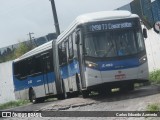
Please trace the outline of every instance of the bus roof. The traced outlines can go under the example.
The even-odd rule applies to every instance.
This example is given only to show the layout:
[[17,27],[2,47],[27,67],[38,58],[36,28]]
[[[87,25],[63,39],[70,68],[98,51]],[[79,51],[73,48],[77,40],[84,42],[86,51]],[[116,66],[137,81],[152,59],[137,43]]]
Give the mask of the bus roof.
[[51,41],[50,41],[44,44],[39,46],[28,52],[16,59],[13,61],[15,62],[19,61],[32,56],[42,52],[48,50],[52,48],[52,44],[53,40]]
[[58,43],[62,41],[64,37],[66,37],[70,31],[74,30],[78,25],[90,22],[107,20],[123,19],[124,18],[134,18],[139,16],[135,14],[130,13],[132,12],[121,10],[115,10],[113,11],[103,11],[91,13],[84,14],[77,17],[65,31],[59,35],[57,40],[58,42]]

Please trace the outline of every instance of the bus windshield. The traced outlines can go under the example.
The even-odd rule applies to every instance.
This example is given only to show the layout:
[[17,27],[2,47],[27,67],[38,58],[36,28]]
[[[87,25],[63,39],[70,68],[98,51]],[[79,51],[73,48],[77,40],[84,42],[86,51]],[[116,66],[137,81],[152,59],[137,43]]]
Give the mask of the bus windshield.
[[86,56],[99,57],[110,57],[123,56],[135,54],[140,52],[144,50],[145,48],[144,42],[141,31],[137,29],[138,30],[132,29],[126,29],[128,30],[123,29],[123,30],[106,31],[100,32],[89,33],[84,36],[85,50],[85,52]]

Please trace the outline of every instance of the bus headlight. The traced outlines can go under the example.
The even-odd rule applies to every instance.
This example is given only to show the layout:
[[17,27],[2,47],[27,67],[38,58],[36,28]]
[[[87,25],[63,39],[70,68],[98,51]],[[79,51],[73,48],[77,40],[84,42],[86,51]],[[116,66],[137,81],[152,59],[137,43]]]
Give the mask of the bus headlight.
[[98,64],[88,61],[85,61],[87,67],[91,68],[95,68],[99,65]]
[[146,62],[147,60],[147,56],[143,56],[143,57],[139,59],[139,63],[142,64]]

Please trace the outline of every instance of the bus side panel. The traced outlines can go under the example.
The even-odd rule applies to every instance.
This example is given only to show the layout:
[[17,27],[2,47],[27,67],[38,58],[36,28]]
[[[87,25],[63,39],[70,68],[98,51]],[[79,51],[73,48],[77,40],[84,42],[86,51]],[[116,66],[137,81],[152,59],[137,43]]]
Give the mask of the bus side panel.
[[[47,81],[43,79],[45,77],[43,75],[45,74],[38,76],[34,77],[32,77],[32,78],[35,83],[31,84],[30,88],[32,86],[35,92],[37,98],[41,97],[45,97],[46,95],[46,94],[50,93],[51,94],[56,94],[57,92],[56,93],[55,82],[55,76],[54,72],[51,72],[44,75],[48,76],[47,77],[47,80],[49,81]],[[45,88],[44,84],[47,84],[45,85],[49,87],[46,87]]]
[[55,79],[55,73],[53,72],[49,73],[48,74],[48,84],[49,82],[50,93],[57,94],[56,86],[55,85],[55,81],[56,77]]
[[[39,76],[32,77],[28,77],[28,78],[23,80],[19,80],[15,78],[14,79],[15,89],[15,93],[16,99],[27,99],[29,98],[28,94],[29,96],[29,88],[33,88],[33,89],[35,92],[37,98],[41,97],[45,97],[46,94],[45,93],[44,83],[43,79],[43,75],[39,75]],[[55,83],[55,76],[53,72],[49,73],[48,74],[48,84],[50,87],[51,88],[50,91],[51,92],[54,94],[58,93],[56,92]]]
[[52,42],[52,46],[53,50],[52,48],[53,52],[52,51],[53,55],[53,62],[55,77],[55,84],[53,84],[53,88],[57,90],[53,90],[56,91],[56,94],[62,94],[63,93],[62,84],[62,80],[63,78],[61,76],[60,70],[61,72],[59,65],[59,58],[58,60],[59,56],[58,53],[58,49],[56,41],[54,41]]
[[67,92],[69,92],[68,79],[67,80],[68,76],[69,78],[67,65],[62,66],[60,67],[61,77],[63,81],[65,90]]
[[28,79],[27,78],[22,80],[16,79],[18,78],[13,77],[14,83],[15,90],[14,88],[14,90],[16,99],[28,99],[28,94],[27,96],[25,91],[28,89]]
[[[61,75],[64,81],[64,84],[66,92],[69,92],[69,82],[71,82],[72,86],[71,84],[73,91],[77,91],[78,89],[77,88],[76,77],[76,73],[79,73],[78,62],[78,61],[74,59],[69,65],[68,65],[70,69],[69,68],[69,73],[68,70],[67,65],[63,66],[60,67]],[[70,78],[71,81],[69,81]]]
[[77,91],[78,90],[76,80],[76,73],[79,73],[78,68],[78,61],[74,59],[69,65],[69,69],[70,67],[69,71],[69,75],[72,85],[72,89],[73,91]]
[[53,94],[56,95],[57,94],[56,85],[55,80],[52,84],[53,88]]
[[78,91],[76,80],[76,76],[75,78],[76,75],[74,75],[71,77],[72,81],[73,91]]
[[15,91],[15,98],[18,99],[23,99],[24,100],[29,99],[28,93],[28,89],[23,89],[25,90]]
[[63,79],[65,92],[69,92],[69,88],[68,79],[66,78],[67,79]]
[[85,73],[86,80],[86,84],[87,88],[89,86],[98,85],[96,84],[101,84],[102,83],[101,74],[99,70],[92,69],[87,67]]
[[139,65],[138,72],[138,79],[141,80],[149,80],[149,73],[148,66],[148,62],[145,63],[140,66]]
[[[74,75],[65,79],[63,79],[64,84],[65,88],[66,93],[67,92],[70,92],[69,87],[69,82],[71,82],[72,91],[78,91],[76,80],[75,78],[77,78],[75,76],[77,75]],[[69,81],[70,78],[71,81]]]

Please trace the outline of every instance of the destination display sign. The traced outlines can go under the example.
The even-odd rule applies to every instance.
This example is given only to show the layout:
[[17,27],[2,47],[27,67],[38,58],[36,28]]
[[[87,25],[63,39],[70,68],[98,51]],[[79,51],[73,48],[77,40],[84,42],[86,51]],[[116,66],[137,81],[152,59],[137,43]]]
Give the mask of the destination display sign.
[[90,32],[102,31],[109,30],[122,29],[131,28],[135,27],[135,24],[136,22],[132,20],[133,21],[115,21],[117,22],[113,21],[99,22],[89,23],[87,26],[87,31]]

